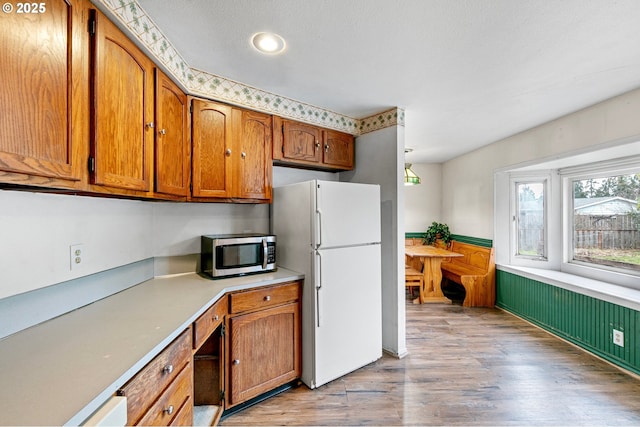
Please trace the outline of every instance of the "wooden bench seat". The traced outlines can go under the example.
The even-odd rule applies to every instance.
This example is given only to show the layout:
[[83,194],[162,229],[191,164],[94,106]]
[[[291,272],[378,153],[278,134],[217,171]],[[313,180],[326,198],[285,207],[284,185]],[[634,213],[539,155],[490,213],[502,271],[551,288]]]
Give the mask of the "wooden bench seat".
[[495,303],[495,270],[494,249],[460,242],[456,241],[452,241],[450,251],[463,254],[463,257],[456,257],[442,262],[441,268],[443,277],[460,284],[466,289],[466,295],[462,305],[469,307],[493,307]]

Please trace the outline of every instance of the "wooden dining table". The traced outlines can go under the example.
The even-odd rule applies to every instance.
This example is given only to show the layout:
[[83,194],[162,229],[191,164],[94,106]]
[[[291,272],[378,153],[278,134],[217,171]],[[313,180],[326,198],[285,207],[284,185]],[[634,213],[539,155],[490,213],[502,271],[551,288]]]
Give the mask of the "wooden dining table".
[[405,246],[405,254],[410,257],[415,258],[420,258],[423,263],[423,270],[424,279],[422,289],[420,289],[421,297],[416,298],[413,303],[426,302],[452,302],[443,295],[441,287],[442,273],[441,268],[441,264],[443,260],[455,257],[461,257],[465,255],[444,249],[432,246],[424,245],[417,245],[413,246]]

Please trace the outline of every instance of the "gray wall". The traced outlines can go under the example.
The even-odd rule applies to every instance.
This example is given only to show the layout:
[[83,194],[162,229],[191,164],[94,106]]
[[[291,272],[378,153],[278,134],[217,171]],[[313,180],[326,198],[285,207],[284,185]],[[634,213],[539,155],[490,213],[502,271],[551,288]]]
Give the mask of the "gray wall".
[[398,357],[403,357],[406,353],[404,278],[404,187],[402,180],[404,161],[404,126],[395,126],[368,133],[357,138],[356,147],[356,171],[340,173],[340,181],[346,181],[377,184],[381,185],[382,257],[382,299],[383,347],[385,351]]

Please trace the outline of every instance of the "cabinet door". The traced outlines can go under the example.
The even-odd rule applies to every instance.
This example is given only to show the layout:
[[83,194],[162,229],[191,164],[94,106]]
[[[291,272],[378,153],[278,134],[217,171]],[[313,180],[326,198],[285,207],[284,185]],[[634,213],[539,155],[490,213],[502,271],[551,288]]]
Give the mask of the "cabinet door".
[[187,142],[187,98],[180,88],[163,73],[156,68],[156,81],[155,112],[156,116],[155,155],[155,192],[186,197],[188,188],[190,163],[189,158],[189,148]]
[[242,198],[271,199],[272,161],[272,119],[269,115],[246,110],[237,110],[241,115],[241,128],[239,134],[238,145],[240,157],[235,158],[239,165],[239,176],[237,180],[237,191],[236,196]]
[[342,169],[353,169],[354,165],[354,137],[351,135],[331,130],[325,130],[323,133],[323,162],[325,165]]
[[100,12],[92,11],[96,16],[93,40],[93,75],[91,113],[92,143],[91,152],[93,160],[91,183],[119,188],[145,191],[149,190],[153,135],[153,64],[123,33]]
[[229,318],[229,335],[228,360],[229,378],[228,394],[229,399],[227,407],[236,405],[295,379],[300,376],[300,335],[299,306],[297,302]]
[[19,14],[15,12],[2,14],[0,29],[0,150],[0,171],[23,173],[36,176],[77,180],[81,178],[82,170],[79,164],[73,164],[73,145],[85,142],[72,140],[71,114],[73,83],[72,72],[80,72],[81,64],[74,59],[72,49],[81,47],[73,45],[78,39],[73,38],[73,10],[79,2],[55,0],[46,2],[46,11],[42,13]]
[[232,188],[233,182],[231,170],[232,154],[232,108],[226,105],[194,99],[192,107],[192,195],[196,197],[212,197],[225,198],[232,197]]
[[283,120],[283,126],[282,130],[283,136],[282,156],[283,160],[292,160],[316,163],[320,163],[322,158],[321,143],[321,129],[314,126],[287,120]]

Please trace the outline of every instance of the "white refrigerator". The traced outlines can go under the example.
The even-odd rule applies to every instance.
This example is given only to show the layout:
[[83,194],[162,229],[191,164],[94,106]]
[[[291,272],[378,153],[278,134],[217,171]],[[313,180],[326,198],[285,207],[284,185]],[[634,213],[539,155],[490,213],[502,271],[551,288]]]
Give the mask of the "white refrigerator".
[[380,187],[376,185],[314,180],[274,188],[272,207],[272,230],[277,239],[276,261],[279,266],[305,273],[302,302],[302,380],[309,388],[316,388],[378,359],[382,356]]

